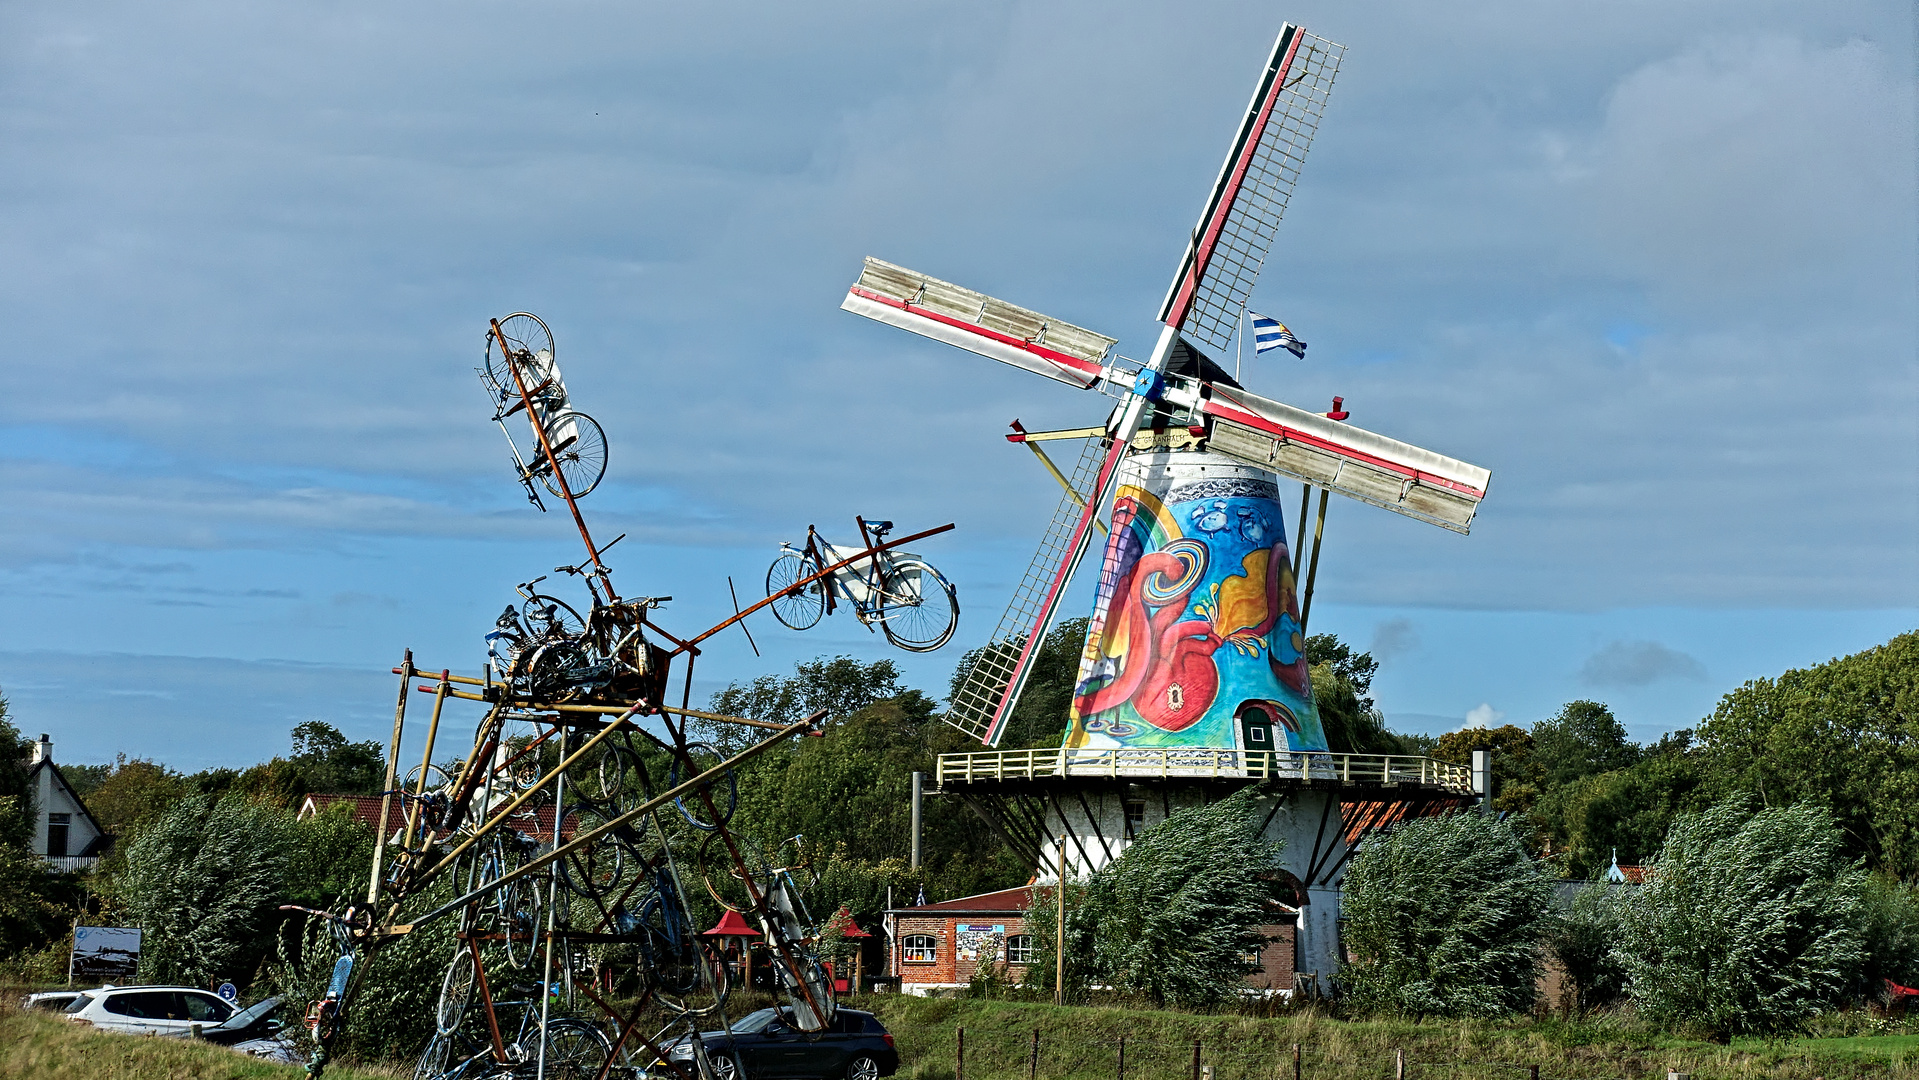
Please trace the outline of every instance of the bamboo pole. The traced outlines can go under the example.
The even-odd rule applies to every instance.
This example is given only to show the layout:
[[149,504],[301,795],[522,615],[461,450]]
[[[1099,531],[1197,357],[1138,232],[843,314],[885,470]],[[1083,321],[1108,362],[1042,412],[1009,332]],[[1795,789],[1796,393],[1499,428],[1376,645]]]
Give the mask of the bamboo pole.
[[406,695],[413,669],[412,650],[405,649],[402,666],[404,670],[397,702],[382,796],[379,827],[370,872],[367,899],[369,905],[376,903],[379,895],[393,790],[396,780],[397,764],[407,699]]

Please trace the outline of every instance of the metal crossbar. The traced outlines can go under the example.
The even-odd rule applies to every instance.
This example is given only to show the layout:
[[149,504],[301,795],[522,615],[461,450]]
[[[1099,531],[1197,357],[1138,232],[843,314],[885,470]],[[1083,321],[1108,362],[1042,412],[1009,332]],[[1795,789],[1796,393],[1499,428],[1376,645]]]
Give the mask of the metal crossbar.
[[1190,313],[1179,329],[1186,338],[1224,351],[1231,343],[1289,201],[1336,76],[1344,47],[1301,30],[1298,47],[1284,75],[1285,82],[1259,140],[1245,177],[1196,290]]
[[950,704],[945,722],[984,742],[988,737],[1002,700],[1015,674],[1028,637],[1044,605],[1059,567],[1071,554],[1076,527],[1084,510],[1071,492],[1091,492],[1108,447],[1104,439],[1084,439],[1079,458],[1067,478],[1072,491],[1062,495],[1035,553],[986,646],[981,649]]
[[1470,768],[1421,756],[1348,754],[1311,751],[1247,751],[1229,747],[1093,748],[1036,749],[940,755],[936,771],[939,784],[1069,777],[1201,777],[1338,781],[1347,784],[1411,784],[1463,794],[1473,794]]

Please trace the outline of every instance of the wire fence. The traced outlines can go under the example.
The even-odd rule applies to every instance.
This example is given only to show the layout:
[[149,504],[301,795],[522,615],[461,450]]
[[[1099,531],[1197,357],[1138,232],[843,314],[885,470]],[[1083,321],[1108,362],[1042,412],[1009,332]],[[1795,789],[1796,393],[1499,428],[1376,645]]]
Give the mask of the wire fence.
[[[1536,1064],[1464,1060],[1416,1061],[1405,1049],[1330,1048],[1298,1043],[1284,1044],[1258,1039],[1222,1040],[1169,1040],[1121,1036],[1105,1039],[1070,1038],[1038,1029],[957,1029],[952,1031],[945,1067],[924,1068],[918,1075],[928,1078],[951,1076],[955,1080],[1311,1080],[1358,1076],[1458,1080],[1630,1080],[1596,1073],[1548,1072]],[[1671,1074],[1690,1080],[1690,1073]]]

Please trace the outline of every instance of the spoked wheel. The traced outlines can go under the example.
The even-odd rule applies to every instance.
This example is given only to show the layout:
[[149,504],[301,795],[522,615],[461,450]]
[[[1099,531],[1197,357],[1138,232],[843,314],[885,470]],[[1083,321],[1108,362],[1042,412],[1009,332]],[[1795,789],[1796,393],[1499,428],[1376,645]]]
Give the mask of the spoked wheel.
[[[568,410],[546,417],[545,427],[567,489],[576,498],[590,493],[603,477],[607,461],[606,441],[600,425],[586,414]],[[564,496],[561,487],[549,468],[536,467],[543,483],[555,496]],[[543,466],[545,455],[538,455]]]
[[932,651],[948,643],[956,629],[959,609],[955,590],[935,568],[915,560],[903,560],[893,564],[883,576],[881,606],[878,615],[887,638],[900,648],[917,652]]
[[499,913],[498,928],[505,938],[503,944],[508,961],[515,969],[524,969],[538,953],[543,914],[541,899],[543,881],[530,877],[517,880],[502,887],[498,894]]
[[413,1075],[414,1080],[441,1080],[446,1075],[455,1055],[457,1036],[447,1033],[436,1033],[418,1059]]
[[805,630],[816,624],[825,613],[827,581],[819,580],[787,593],[797,583],[819,572],[823,567],[816,559],[802,552],[789,549],[782,552],[768,570],[766,582],[767,595],[774,598],[771,607],[777,619],[792,629]]
[[443,1038],[457,1030],[472,999],[477,977],[473,952],[462,942],[458,947],[445,973],[436,1011],[436,1030]]
[[[611,1040],[595,1026],[580,1020],[559,1019],[548,1023],[545,1052],[545,1076],[559,1080],[595,1080],[612,1054]],[[539,1032],[537,1026],[520,1046],[527,1061],[539,1061]]]
[[536,641],[543,639],[577,638],[584,634],[585,622],[577,611],[560,599],[534,593],[523,604],[522,617],[532,638]]
[[868,1054],[858,1054],[849,1062],[846,1074],[847,1080],[878,1080],[880,1073],[880,1068],[876,1060]]
[[703,1077],[712,1080],[741,1080],[743,1073],[733,1053],[727,1050],[704,1051],[701,1056],[704,1062]]
[[[499,320],[502,335],[506,338],[506,349],[503,354],[500,341],[488,330],[485,374],[498,386],[505,397],[517,398],[518,392],[511,366],[515,360],[520,360],[523,378],[541,369],[551,370],[554,354],[554,343],[547,325],[534,314],[519,312]],[[540,375],[528,387],[529,391],[546,376]]]
[[[738,801],[738,787],[735,773],[729,769],[719,777],[675,800],[675,805],[690,824],[699,829],[710,831],[720,828],[732,817]],[[687,758],[676,761],[667,783],[670,789],[721,764],[724,759],[713,747],[703,743],[692,743],[687,745]]]
[[[576,848],[561,859],[562,880],[567,887],[583,898],[592,899],[605,896],[621,887],[629,880],[627,860],[623,848],[609,836],[602,837]],[[609,820],[602,810],[590,804],[577,804],[566,807],[557,836],[578,835],[600,827]]]

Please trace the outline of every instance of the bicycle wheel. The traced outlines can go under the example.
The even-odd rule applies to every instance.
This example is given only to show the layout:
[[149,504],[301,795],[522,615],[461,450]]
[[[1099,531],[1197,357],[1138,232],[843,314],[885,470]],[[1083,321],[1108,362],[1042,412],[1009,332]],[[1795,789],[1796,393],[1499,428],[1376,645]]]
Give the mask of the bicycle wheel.
[[441,1035],[448,1035],[457,1030],[472,999],[477,977],[473,951],[461,942],[446,970],[436,1011],[436,1030]]
[[455,1053],[455,1036],[448,1033],[436,1033],[418,1059],[413,1075],[413,1080],[440,1080],[447,1075]]
[[542,895],[546,883],[538,877],[530,875],[503,886],[497,896],[500,914],[498,930],[504,935],[504,950],[509,963],[516,969],[524,970],[538,953],[540,936],[544,929]]
[[812,582],[791,593],[785,593],[798,582],[819,572],[823,568],[816,559],[801,552],[789,549],[782,551],[768,570],[766,581],[767,596],[775,598],[770,606],[777,619],[790,628],[803,631],[816,624],[824,614],[827,582],[822,580]]
[[916,560],[901,560],[888,567],[882,578],[879,617],[885,636],[897,646],[910,651],[922,652],[935,650],[947,643],[956,630],[959,608],[955,590],[935,568]]
[[540,594],[532,594],[522,606],[522,616],[533,639],[573,639],[584,635],[585,622],[576,610],[559,599]]
[[[544,1076],[561,1080],[595,1080],[613,1053],[612,1041],[598,1028],[584,1021],[569,1018],[553,1020],[547,1025]],[[526,1061],[539,1061],[539,1033],[536,1029],[528,1035],[529,1045],[523,1046]]]
[[[546,417],[545,427],[567,489],[575,498],[585,496],[597,486],[604,474],[607,461],[607,449],[602,428],[587,414],[568,410]],[[540,472],[541,482],[556,496],[564,495],[550,468]]]
[[[738,912],[747,913],[755,910],[754,891],[763,895],[770,875],[765,859],[759,854],[758,846],[745,836],[715,831],[702,843],[698,853],[698,867],[705,887],[714,900],[726,908]],[[729,850],[724,840],[729,835],[733,841],[733,848]],[[737,849],[740,861],[735,861],[733,853]],[[752,892],[748,887],[748,876],[752,880]],[[743,873],[739,864],[744,863],[746,868]]]
[[[572,891],[586,899],[596,899],[614,892],[628,882],[627,862],[623,848],[609,833],[573,850],[560,860],[562,881]],[[588,803],[569,805],[561,817],[560,842],[569,842],[570,838],[600,827],[609,820],[599,808]]]
[[[709,831],[718,829],[732,817],[738,803],[738,788],[735,774],[731,769],[674,801],[685,819],[696,828]],[[714,748],[703,743],[690,743],[686,749],[686,757],[675,762],[667,784],[670,789],[721,764],[723,758]]]
[[[555,354],[552,336],[545,323],[534,315],[520,311],[499,320],[501,332],[506,340],[506,349],[502,351],[500,341],[488,331],[485,374],[500,388],[503,395],[517,397],[518,391],[510,365],[517,359],[524,365],[530,361],[550,369]],[[522,376],[533,373],[522,366]]]

